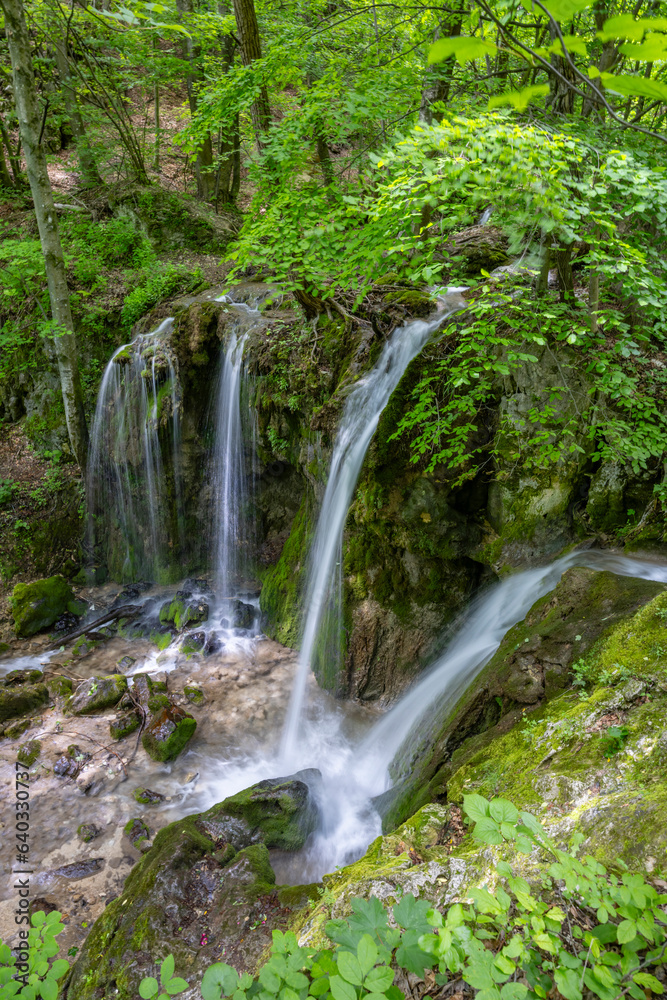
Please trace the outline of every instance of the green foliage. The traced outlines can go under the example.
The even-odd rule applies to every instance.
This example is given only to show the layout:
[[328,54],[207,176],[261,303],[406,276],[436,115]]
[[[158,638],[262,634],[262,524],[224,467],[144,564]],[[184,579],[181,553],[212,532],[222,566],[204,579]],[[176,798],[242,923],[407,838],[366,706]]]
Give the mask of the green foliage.
[[42,910],[32,915],[25,942],[26,950],[20,954],[19,960],[9,947],[0,940],[0,1000],[35,1000],[40,997],[44,1000],[57,1000],[59,992],[59,982],[69,969],[69,962],[65,959],[54,959],[60,949],[55,939],[65,926],[60,922],[61,914],[55,910],[46,916]]
[[[559,849],[531,813],[521,812],[508,800],[475,794],[464,796],[464,811],[473,825],[472,837],[485,844],[548,857],[547,875],[537,892],[525,878],[515,875],[508,861],[498,860],[494,865],[498,883],[493,891],[487,886],[469,889],[467,902],[452,904],[442,913],[407,893],[388,911],[376,897],[351,899],[352,915],[327,922],[326,933],[336,947],[319,951],[299,946],[294,933],[274,930],[271,954],[256,976],[240,975],[226,963],[216,963],[205,972],[201,986],[202,1000],[253,1000],[304,1000],[308,997],[338,1000],[404,1000],[403,994],[393,983],[396,966],[418,976],[437,965],[436,981],[440,986],[461,979],[475,990],[479,1000],[542,1000],[556,992],[567,1000],[583,1000],[585,989],[600,1000],[613,1000],[627,994],[635,1000],[645,1000],[645,990],[661,995],[665,989],[655,973],[667,963],[667,895],[661,895],[639,875],[627,873],[619,860],[620,874],[611,873],[592,858],[577,856],[584,835],[574,833],[569,851]],[[157,991],[157,981],[144,979],[140,996],[150,999]]]
[[[169,996],[177,995],[187,989],[188,984],[184,980],[173,975],[175,965],[173,956],[169,955],[163,961],[160,968],[160,983],[153,977],[146,977],[142,979],[139,988],[139,993],[142,1000],[151,1000],[155,997],[159,1000],[168,1000]],[[158,992],[161,984],[164,992]]]
[[618,726],[613,724],[603,733],[600,740],[602,751],[607,758],[616,755],[622,748],[629,735],[628,727],[624,725]]
[[19,484],[15,481],[11,479],[0,479],[0,507],[10,504],[16,496],[19,490]]

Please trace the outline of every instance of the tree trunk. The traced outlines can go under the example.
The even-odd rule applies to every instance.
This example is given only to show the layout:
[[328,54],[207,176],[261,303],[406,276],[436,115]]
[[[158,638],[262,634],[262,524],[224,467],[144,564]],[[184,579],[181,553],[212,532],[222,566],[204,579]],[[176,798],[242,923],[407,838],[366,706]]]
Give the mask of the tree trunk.
[[[437,103],[447,103],[454,69],[454,55],[442,62],[427,67],[422,90],[419,114],[419,119],[422,124],[431,125],[434,118],[433,105]],[[435,43],[439,38],[459,35],[461,28],[461,17],[451,15],[440,23],[434,32],[433,39]]]
[[18,187],[25,183],[25,180],[18,157],[18,149],[16,154],[12,154],[11,141],[1,116],[0,117],[0,136],[8,156],[15,186]]
[[76,346],[62,249],[52,191],[47,171],[45,154],[39,143],[40,121],[28,32],[21,0],[0,0],[3,12],[13,74],[13,90],[23,148],[45,264],[53,320],[57,328],[54,340],[57,356],[65,414],[71,446],[75,457],[85,474],[88,438],[77,359]]
[[62,86],[63,95],[69,118],[69,123],[73,136],[80,168],[82,183],[85,188],[92,188],[102,186],[103,181],[99,173],[93,152],[89,144],[84,124],[77,101],[76,91],[71,77],[65,39],[59,35],[55,40],[56,65]]
[[[233,0],[234,11],[241,47],[241,58],[244,66],[249,66],[255,61],[261,58],[261,47],[259,31],[254,4],[254,0]],[[258,92],[251,109],[254,130],[258,146],[261,150],[271,122],[271,115],[267,89],[264,83]]]
[[[551,65],[561,76],[549,72],[549,80],[550,92],[545,102],[550,111],[557,114],[571,114],[574,109],[574,91],[570,85],[575,83],[575,78],[573,70],[568,61],[562,55],[552,54],[550,58]],[[553,22],[550,22],[550,38],[553,43],[558,37]]]
[[[213,144],[209,133],[203,141],[197,151],[195,165],[195,175],[197,183],[197,195],[199,199],[209,202],[214,201],[216,190],[216,180],[214,166]],[[189,35],[183,46],[183,57],[189,65],[186,83],[189,105],[192,116],[196,116],[198,100],[197,87],[204,79],[202,71],[195,64],[201,53],[201,48],[195,44]],[[177,7],[181,14],[192,13],[192,0],[177,0]]]

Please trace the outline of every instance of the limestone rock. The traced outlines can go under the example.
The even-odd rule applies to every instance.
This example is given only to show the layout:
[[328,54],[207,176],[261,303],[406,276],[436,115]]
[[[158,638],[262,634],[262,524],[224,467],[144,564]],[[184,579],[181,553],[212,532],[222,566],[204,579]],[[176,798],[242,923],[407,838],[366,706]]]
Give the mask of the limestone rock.
[[47,703],[49,699],[49,693],[45,684],[33,682],[42,675],[40,671],[15,671],[8,674],[0,683],[0,723],[10,719],[21,717]]
[[32,765],[37,759],[41,751],[41,742],[37,740],[31,740],[19,747],[17,754],[17,760],[25,766],[28,767]]
[[81,615],[87,608],[87,604],[76,601],[73,591],[62,576],[55,576],[26,584],[20,583],[15,586],[10,600],[16,633],[19,637],[27,637],[44,630],[55,623],[59,617],[68,611],[76,615]]
[[91,714],[114,706],[119,702],[127,690],[127,679],[122,675],[115,675],[92,678],[80,683],[75,692],[66,704],[65,710],[68,714],[79,715]]
[[146,751],[153,760],[164,762],[172,760],[177,757],[194,734],[197,724],[194,718],[183,710],[175,706],[170,706],[163,709],[155,715],[142,735],[142,743]]

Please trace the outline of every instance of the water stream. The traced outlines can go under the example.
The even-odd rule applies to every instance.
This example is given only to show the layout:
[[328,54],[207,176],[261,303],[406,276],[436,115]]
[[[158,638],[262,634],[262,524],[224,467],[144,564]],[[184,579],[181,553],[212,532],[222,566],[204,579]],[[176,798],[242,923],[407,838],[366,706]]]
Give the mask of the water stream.
[[464,304],[458,296],[445,296],[441,313],[427,321],[415,321],[393,332],[373,370],[356,383],[346,401],[334,446],[325,493],[310,553],[305,603],[306,607],[298,670],[291,696],[280,748],[280,759],[286,766],[294,757],[302,731],[306,684],[321,636],[324,616],[329,618],[328,634],[334,636],[333,649],[330,643],[325,653],[329,659],[340,656],[340,645],[336,640],[341,634],[342,546],[344,526],[363,461],[383,411],[410,362],[418,355],[435,331]]
[[126,581],[144,578],[159,580],[167,576],[179,553],[172,539],[179,539],[182,531],[182,483],[180,453],[180,402],[176,374],[167,343],[174,319],[168,318],[155,330],[116,350],[105,370],[98,395],[92,429],[89,461],[87,546],[92,556],[97,545],[104,547],[110,574],[117,579]]

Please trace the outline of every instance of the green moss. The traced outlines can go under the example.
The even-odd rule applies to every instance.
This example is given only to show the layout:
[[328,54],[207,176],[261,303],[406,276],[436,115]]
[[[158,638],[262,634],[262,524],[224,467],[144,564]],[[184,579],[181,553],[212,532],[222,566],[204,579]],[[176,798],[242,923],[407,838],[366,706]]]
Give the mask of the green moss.
[[128,687],[126,676],[113,674],[102,677],[94,677],[79,684],[74,694],[68,700],[65,705],[66,714],[81,715],[91,714],[112,707],[118,703],[127,691]]
[[100,831],[94,824],[88,823],[80,824],[77,830],[77,835],[83,843],[89,843],[99,835]]
[[304,846],[307,836],[316,826],[317,812],[307,786],[303,781],[290,778],[265,780],[226,799],[205,814],[205,818],[214,820],[218,815],[233,816],[244,820],[250,830],[255,834],[260,834],[263,841],[268,847],[286,850],[298,850]]
[[246,860],[255,880],[244,890],[247,900],[255,900],[260,896],[272,893],[275,887],[275,875],[271,866],[269,852],[266,845],[262,843],[250,846],[238,852],[232,862],[236,865]]
[[260,606],[263,616],[265,632],[283,644],[294,648],[298,643],[301,624],[302,604],[302,592],[305,584],[306,560],[312,529],[312,524],[308,501],[305,498],[292,524],[291,531],[277,563],[264,575],[260,597]]
[[428,293],[412,289],[409,289],[387,293],[384,298],[384,302],[386,306],[393,304],[397,304],[406,307],[409,316],[417,318],[425,318],[431,315],[435,310],[435,305],[432,298]]
[[185,685],[184,690],[184,695],[192,704],[199,705],[203,704],[205,699],[203,691],[199,688]]
[[175,759],[194,735],[197,726],[196,719],[179,709],[164,709],[153,718],[148,728],[143,731],[141,739],[143,747],[151,758],[156,761],[165,762]]
[[32,740],[20,746],[17,752],[17,760],[27,767],[31,766],[37,759],[41,751],[41,743],[37,740]]
[[173,639],[173,635],[170,629],[165,629],[163,630],[155,631],[151,632],[149,638],[152,643],[161,651],[167,648],[171,643]]
[[50,695],[55,700],[62,700],[71,696],[73,687],[71,678],[60,676],[55,676],[50,678],[45,682]]
[[46,704],[49,700],[49,693],[45,684],[23,684],[17,686],[0,688],[0,722],[4,722],[9,719],[20,717]]
[[140,720],[138,714],[133,711],[123,715],[116,719],[111,721],[109,725],[110,735],[112,739],[117,741],[122,739],[136,730],[140,724]]
[[59,617],[67,611],[69,605],[75,601],[71,588],[62,576],[54,576],[28,584],[18,583],[14,588],[10,601],[16,634],[22,637],[28,637],[53,625]]
[[123,831],[135,848],[140,850],[142,845],[150,839],[150,831],[144,822],[138,818],[133,818],[128,821],[123,828]]
[[162,693],[156,693],[151,696],[148,701],[148,707],[154,714],[164,708],[168,708],[171,703],[169,697]]

